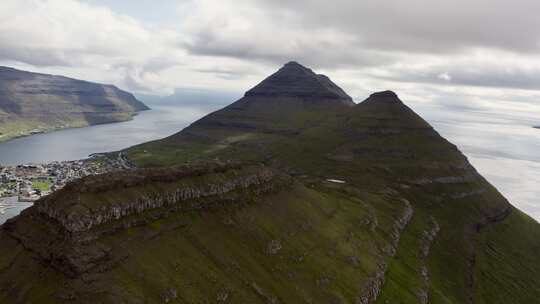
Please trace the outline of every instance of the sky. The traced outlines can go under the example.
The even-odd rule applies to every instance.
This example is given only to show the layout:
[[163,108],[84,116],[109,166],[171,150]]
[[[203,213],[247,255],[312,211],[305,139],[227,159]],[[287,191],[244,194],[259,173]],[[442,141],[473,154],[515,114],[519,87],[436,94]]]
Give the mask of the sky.
[[455,109],[492,109],[538,114],[540,120],[540,38],[540,0],[462,0],[444,1],[422,0],[366,0],[360,1],[294,0],[159,0],[1,0],[0,5],[0,64],[33,71],[58,74],[99,82],[110,83],[139,94],[165,96],[184,90],[246,91],[288,61],[294,60],[327,75],[359,102],[375,91],[390,89],[398,92],[402,99],[419,104],[436,104]]
[[540,131],[529,127],[540,123],[540,1],[536,0],[347,0],[6,0],[0,0],[0,64],[26,70],[61,75],[114,85],[134,93],[145,102],[197,104],[232,101],[289,61],[294,60],[328,76],[359,103],[375,91],[392,90],[407,104],[427,119],[446,137],[457,144],[479,170],[516,204],[540,220],[539,184],[540,178],[540,160],[538,156]]

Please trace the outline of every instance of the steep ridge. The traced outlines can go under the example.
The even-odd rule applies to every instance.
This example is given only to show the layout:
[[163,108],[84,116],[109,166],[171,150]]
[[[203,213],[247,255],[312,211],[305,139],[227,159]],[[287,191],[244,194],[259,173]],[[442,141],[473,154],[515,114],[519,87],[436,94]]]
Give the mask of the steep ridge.
[[69,127],[77,127],[95,124],[120,121],[130,119],[136,112],[149,109],[146,105],[139,101],[131,94],[121,90],[111,85],[105,85],[59,76],[27,72],[5,67],[0,67],[0,140],[5,140],[10,138],[29,134],[35,132],[40,132]]
[[245,97],[281,97],[286,96],[293,97],[297,97],[309,99],[309,102],[318,102],[318,99],[325,99],[336,100],[347,105],[354,105],[352,98],[345,93],[342,89],[332,82],[326,75],[316,74],[310,69],[303,66],[293,61],[286,64],[279,70],[245,93]]
[[[78,182],[47,198],[2,227],[0,238],[0,301],[12,303],[104,302],[155,303],[421,303],[533,303],[540,295],[536,278],[540,278],[540,225],[513,207],[470,165],[465,156],[390,91],[376,93],[355,106],[317,95],[318,89],[301,97],[282,96],[291,92],[289,88],[277,89],[274,96],[268,92],[272,86],[262,85],[265,96],[249,96],[200,120],[172,137],[128,149],[125,153],[136,164],[152,168],[91,178]],[[295,114],[290,116],[268,111],[273,107],[286,107]],[[182,192],[203,194],[184,201]],[[182,165],[176,169],[165,168],[171,165]],[[185,187],[199,190],[185,192]]]
[[[275,73],[267,78],[250,90],[246,92],[245,96],[222,109],[212,113],[195,122],[180,132],[170,137],[160,141],[141,145],[129,151],[133,158],[138,158],[140,164],[144,163],[148,166],[171,164],[177,163],[184,153],[188,156],[196,152],[202,154],[225,149],[240,142],[250,141],[254,142],[269,141],[282,137],[295,136],[306,129],[326,123],[328,117],[339,115],[347,109],[351,109],[355,105],[351,97],[324,75],[319,75],[295,62],[289,62]],[[154,148],[165,153],[152,154]],[[174,151],[174,155],[169,155],[165,150],[170,152]],[[161,149],[165,145],[172,149]],[[213,147],[208,149],[209,145]]]
[[[388,268],[387,282],[380,291],[380,303],[400,301],[409,297],[409,301],[437,302],[452,299],[456,302],[474,302],[476,290],[476,266],[474,260],[476,256],[476,235],[479,231],[479,227],[491,222],[503,220],[512,212],[512,208],[504,198],[478,174],[456,147],[439,136],[431,126],[401,102],[395,93],[386,91],[373,94],[363,102],[356,106],[355,111],[348,119],[340,132],[352,140],[340,146],[329,156],[333,159],[342,162],[361,164],[365,167],[378,166],[388,172],[387,181],[392,180],[404,197],[411,201],[416,214],[407,227],[414,233],[403,233],[401,241],[401,256],[399,261],[392,260]],[[451,247],[455,253],[447,261],[442,253],[434,260],[430,255],[433,250],[447,251]],[[462,284],[460,293],[445,291],[444,284],[449,281]],[[431,275],[427,260],[439,267],[445,266],[445,272]],[[413,288],[408,295],[402,292],[403,285]],[[447,244],[434,243],[436,238],[443,238]],[[456,234],[456,229],[465,231],[462,235]],[[459,256],[469,256],[460,262]],[[428,234],[429,246],[425,237],[419,237]],[[444,298],[439,298],[437,293],[444,294]],[[415,280],[415,272],[420,274]],[[469,277],[463,281],[464,274]],[[447,267],[452,264],[454,269]],[[428,245],[430,250],[426,251]]]

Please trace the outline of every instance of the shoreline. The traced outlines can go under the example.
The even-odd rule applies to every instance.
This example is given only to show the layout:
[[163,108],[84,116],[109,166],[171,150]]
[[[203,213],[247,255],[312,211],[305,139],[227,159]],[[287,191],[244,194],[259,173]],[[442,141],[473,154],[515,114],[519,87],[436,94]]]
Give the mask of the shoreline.
[[29,132],[17,135],[7,137],[3,137],[3,135],[0,135],[0,144],[6,143],[18,139],[38,135],[51,133],[64,130],[84,128],[93,126],[111,124],[124,122],[133,120],[140,112],[152,110],[151,108],[143,110],[132,112],[128,119],[96,123],[77,126],[57,127],[49,128],[37,131],[31,129]]
[[75,180],[91,175],[96,175],[119,170],[129,169],[133,166],[120,151],[114,158],[102,153],[97,153],[87,159],[83,159],[70,161],[52,162],[37,164],[32,163],[16,165],[0,166],[0,224],[11,217],[16,216],[19,212],[28,207],[41,198],[50,194],[62,188],[69,183]]
[[8,220],[16,216],[25,209],[31,207],[33,204],[33,202],[23,202],[19,201],[17,197],[0,197],[0,225],[2,225]]

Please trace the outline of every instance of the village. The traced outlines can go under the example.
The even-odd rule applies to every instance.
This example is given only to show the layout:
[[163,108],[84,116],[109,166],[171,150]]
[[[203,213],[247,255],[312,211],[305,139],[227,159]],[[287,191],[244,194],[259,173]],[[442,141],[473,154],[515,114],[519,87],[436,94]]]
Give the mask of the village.
[[117,169],[125,168],[129,166],[121,155],[116,158],[103,157],[103,155],[96,155],[92,158],[82,160],[54,162],[39,164],[29,164],[0,166],[0,198],[11,198],[16,197],[19,202],[32,202],[61,188],[71,181],[85,176],[99,174],[111,171]]

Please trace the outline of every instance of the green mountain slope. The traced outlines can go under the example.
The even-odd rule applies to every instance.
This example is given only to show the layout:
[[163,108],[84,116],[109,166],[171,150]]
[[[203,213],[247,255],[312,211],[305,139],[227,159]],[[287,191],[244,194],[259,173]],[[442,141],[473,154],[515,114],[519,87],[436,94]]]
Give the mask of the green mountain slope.
[[37,132],[42,132],[71,127],[79,127],[97,124],[128,120],[139,111],[149,109],[146,105],[139,101],[131,94],[121,90],[111,85],[105,85],[83,81],[60,76],[33,73],[0,66],[0,141]]
[[391,92],[378,92],[356,106],[332,82],[314,86],[322,77],[293,62],[266,80],[235,103],[200,120],[171,137],[131,148],[124,152],[142,169],[85,178],[42,200],[3,226],[0,235],[0,302],[17,303],[433,303],[534,303],[540,296],[539,224],[510,205],[499,192],[477,173],[462,154]]

